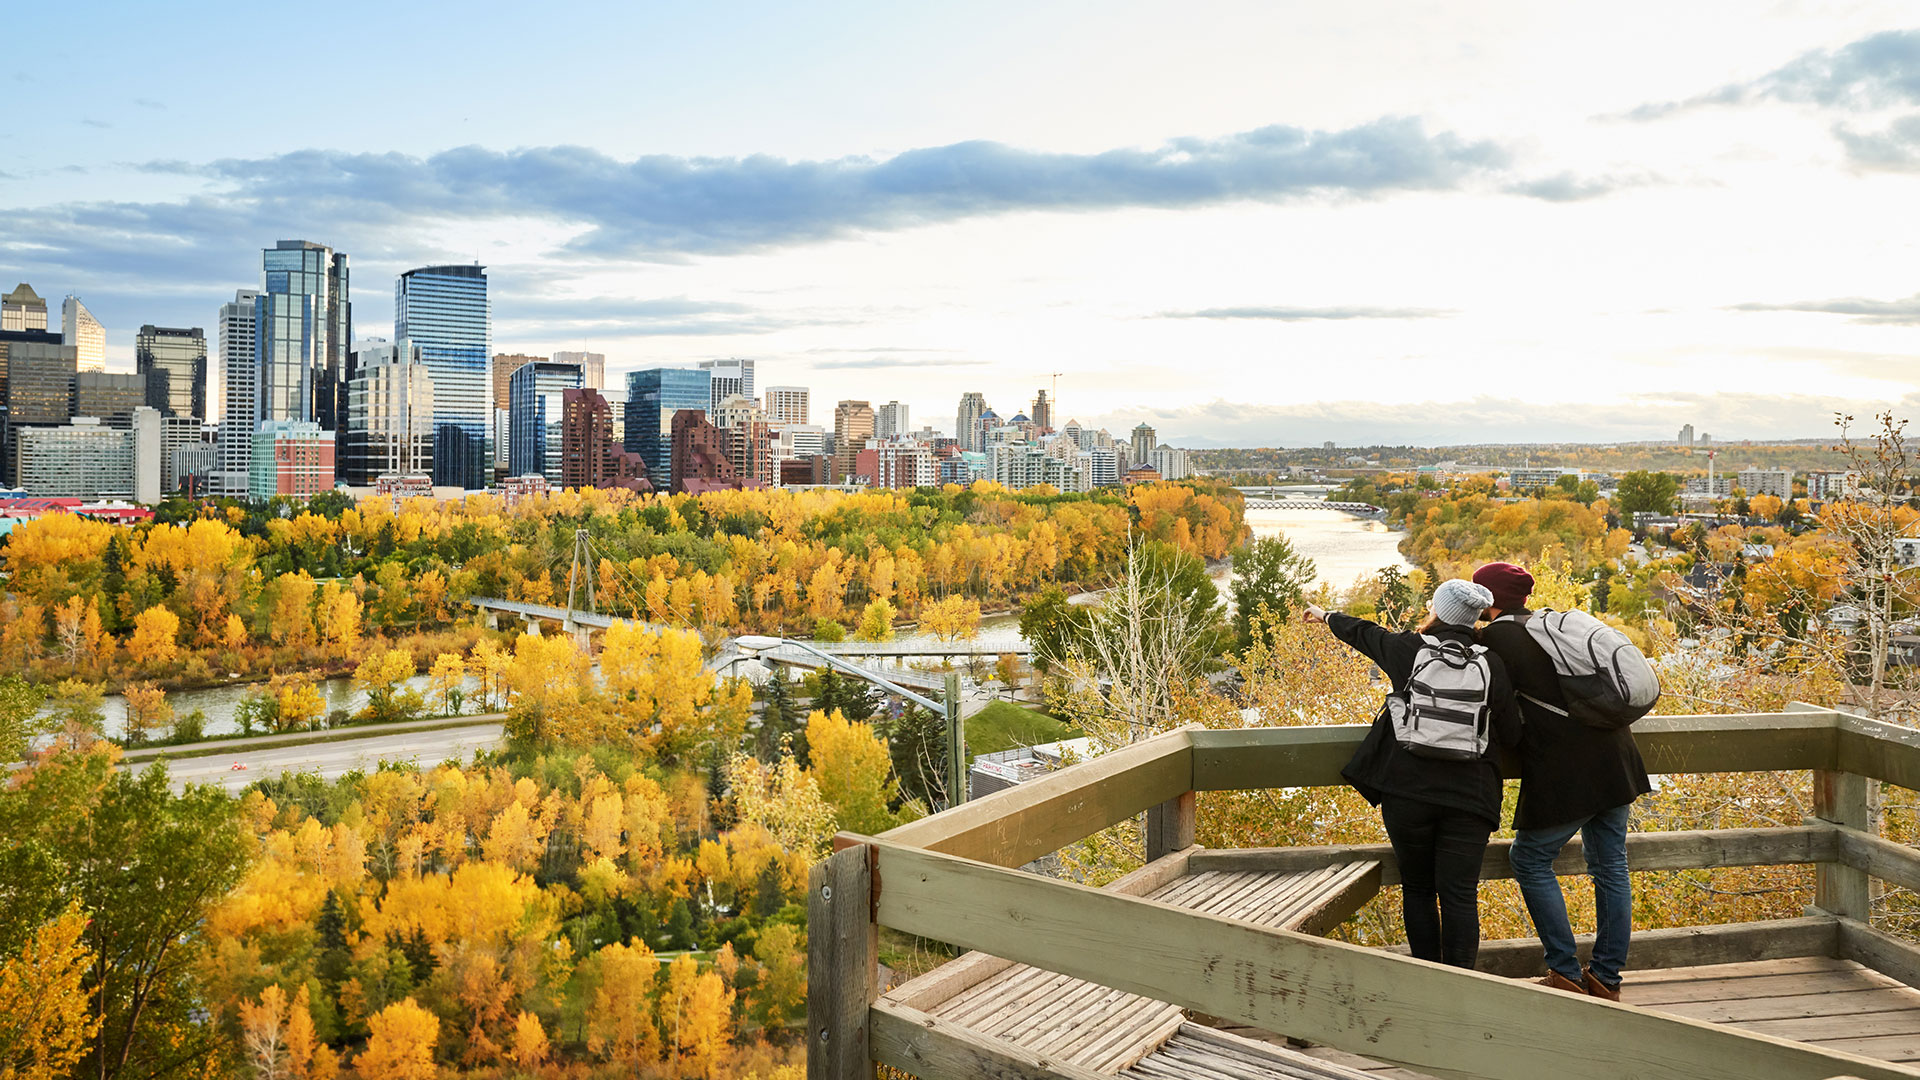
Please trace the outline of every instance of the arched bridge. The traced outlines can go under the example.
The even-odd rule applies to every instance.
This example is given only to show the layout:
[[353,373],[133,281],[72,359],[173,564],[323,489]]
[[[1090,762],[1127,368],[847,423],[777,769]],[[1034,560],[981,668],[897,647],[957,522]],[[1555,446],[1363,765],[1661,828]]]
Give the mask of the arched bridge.
[[1386,513],[1384,508],[1370,504],[1357,502],[1338,502],[1306,498],[1248,498],[1243,501],[1246,509],[1321,510],[1334,510],[1365,517],[1384,518]]

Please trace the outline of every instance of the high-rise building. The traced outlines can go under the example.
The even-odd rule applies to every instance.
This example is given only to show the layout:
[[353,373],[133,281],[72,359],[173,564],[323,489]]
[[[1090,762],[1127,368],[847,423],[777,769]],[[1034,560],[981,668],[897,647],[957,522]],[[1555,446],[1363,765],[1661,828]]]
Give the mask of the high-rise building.
[[809,424],[809,391],[807,387],[787,386],[768,387],[764,396],[765,419],[771,425],[777,426],[790,423]]
[[513,475],[542,474],[552,486],[562,484],[565,410],[564,391],[581,389],[582,370],[578,365],[538,361],[520,366],[514,373],[510,386],[511,438],[509,471]]
[[322,430],[315,422],[278,419],[270,419],[259,422],[254,434],[255,447],[251,457],[250,497],[259,502],[277,496],[304,498],[332,489],[335,476],[336,432]]
[[259,376],[257,334],[258,290],[237,290],[233,302],[221,306],[216,322],[217,344],[223,381],[223,406],[218,443],[220,460],[212,484],[219,494],[239,498],[247,497],[250,489],[250,467],[254,429],[259,418]]
[[1119,464],[1119,452],[1117,447],[1112,445],[1102,446],[1097,445],[1083,452],[1083,466],[1088,484],[1095,487],[1117,485],[1123,474]]
[[726,359],[699,362],[699,368],[710,372],[712,378],[710,390],[711,403],[708,409],[709,413],[717,411],[719,404],[729,397],[738,395],[750,398],[755,397],[755,361],[748,359]]
[[1683,425],[1678,434],[1677,443],[1681,446],[1691,449],[1695,442],[1694,426],[1690,424]]
[[110,427],[95,417],[76,417],[64,425],[26,428],[20,432],[19,459],[19,486],[35,497],[64,497],[88,499],[122,498],[152,505],[161,499],[162,419],[154,409],[139,407],[126,427]]
[[703,419],[712,402],[711,371],[705,369],[653,368],[628,373],[623,444],[625,450],[639,455],[646,464],[650,480],[656,490],[668,490],[672,484],[672,432],[675,413],[688,409],[701,410]]
[[605,391],[605,354],[586,351],[555,351],[550,359],[555,363],[572,364],[581,367],[583,374],[583,387],[597,391]]
[[1148,463],[1164,480],[1186,479],[1191,473],[1186,449],[1174,448],[1163,444],[1155,448]]
[[430,370],[421,359],[418,345],[405,340],[397,343],[370,343],[355,352],[354,379],[350,380],[347,425],[344,441],[335,440],[341,481],[353,486],[372,486],[382,477],[430,477],[433,460],[434,389]]
[[62,343],[75,347],[77,367],[80,372],[105,371],[105,334],[103,326],[77,297],[68,294],[62,304]]
[[907,434],[911,430],[908,405],[896,400],[874,409],[874,439],[885,439]]
[[14,290],[0,297],[0,331],[48,331],[48,309],[45,301],[27,283],[19,283]]
[[882,440],[877,438],[856,454],[855,475],[864,476],[872,486],[901,489],[935,486],[938,482],[938,465],[932,450],[922,442],[904,438]]
[[24,427],[64,425],[71,416],[76,368],[73,348],[62,344],[17,340],[10,343],[7,376],[7,455],[5,477],[9,483],[17,482],[17,437]]
[[256,295],[257,421],[282,420],[314,422],[327,431],[337,430],[343,418],[352,336],[348,256],[310,241],[284,240],[263,251],[264,289]]
[[874,437],[874,411],[868,401],[844,400],[836,404],[834,433],[835,445],[835,481],[846,481],[856,474],[856,456],[858,451],[866,448],[867,441]]
[[963,451],[977,451],[981,449],[978,433],[980,417],[989,410],[983,394],[979,392],[966,392],[961,397],[956,418],[955,437]]
[[196,327],[187,329],[163,327],[146,324],[141,327],[136,337],[136,372],[145,378],[147,403],[167,416],[207,418],[207,345],[202,328]]
[[1749,497],[1760,495],[1770,495],[1783,499],[1791,498],[1793,487],[1791,470],[1748,468],[1738,472],[1738,484]]
[[627,452],[613,440],[612,407],[598,391],[584,388],[563,390],[563,415],[561,485],[567,488],[624,488],[640,491],[652,490],[644,462],[638,455]]
[[699,494],[706,491],[759,486],[754,478],[741,475],[734,469],[728,448],[728,433],[708,422],[703,411],[696,409],[683,409],[675,413],[671,421],[671,492]]
[[495,449],[495,475],[511,475],[511,427],[510,382],[513,373],[526,364],[540,362],[540,357],[524,354],[503,354],[494,354],[491,367],[492,395],[491,402],[492,436]]
[[1032,407],[1030,418],[1036,429],[1043,434],[1050,433],[1054,430],[1053,416],[1054,404],[1049,400],[1047,391],[1043,389],[1038,391]]
[[524,364],[540,362],[541,357],[524,354],[503,354],[493,355],[491,372],[492,384],[492,407],[496,409],[510,409],[510,378]]
[[[199,418],[166,416],[162,415],[158,421],[160,429],[160,491],[164,494],[180,490],[185,472],[180,466],[181,461],[196,462],[200,460],[193,455],[200,451],[211,452],[212,446],[205,441],[206,427]],[[204,475],[212,469],[211,458],[198,466],[203,482],[195,488],[196,494],[204,494]]]
[[1144,423],[1142,423],[1132,430],[1128,461],[1134,465],[1143,465],[1149,462],[1157,441],[1155,429]]
[[430,370],[434,388],[434,483],[468,489],[484,488],[490,479],[496,450],[492,442],[492,403],[489,298],[485,268],[477,264],[421,267],[398,275],[395,294],[395,339],[412,340]]
[[136,409],[144,405],[151,406],[146,379],[142,375],[98,372],[78,372],[73,379],[72,415],[107,419],[131,417]]

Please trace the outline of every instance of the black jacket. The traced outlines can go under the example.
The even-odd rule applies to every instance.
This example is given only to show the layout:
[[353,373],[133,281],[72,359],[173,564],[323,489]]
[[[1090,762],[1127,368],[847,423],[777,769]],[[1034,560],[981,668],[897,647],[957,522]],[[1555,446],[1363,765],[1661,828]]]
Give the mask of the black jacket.
[[[1413,756],[1400,747],[1383,709],[1342,775],[1373,805],[1390,796],[1415,799],[1472,813],[1498,829],[1502,800],[1501,774],[1493,752],[1478,761],[1445,761]],[[1394,692],[1403,692],[1412,673],[1413,663],[1423,644],[1420,634],[1389,631],[1370,621],[1331,612],[1327,621],[1332,634],[1371,659],[1390,679]],[[1520,736],[1521,720],[1514,703],[1510,682],[1498,655],[1489,650],[1490,684],[1490,731],[1494,748],[1512,746]],[[1432,635],[1437,638],[1473,645],[1471,633],[1460,627],[1440,627]]]
[[[1544,828],[1579,820],[1628,803],[1653,789],[1630,729],[1600,730],[1521,698],[1520,706],[1525,722],[1519,749],[1522,783],[1514,824],[1517,829]],[[1503,660],[1516,690],[1563,709],[1564,701],[1550,657],[1518,621],[1500,619],[1481,629],[1481,643]],[[1523,610],[1511,614],[1524,617],[1530,613]]]

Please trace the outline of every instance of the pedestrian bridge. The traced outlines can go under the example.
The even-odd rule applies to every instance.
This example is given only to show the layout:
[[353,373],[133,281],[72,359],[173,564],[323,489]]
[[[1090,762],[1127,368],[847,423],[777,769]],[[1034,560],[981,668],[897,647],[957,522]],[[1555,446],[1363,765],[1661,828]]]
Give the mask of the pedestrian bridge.
[[[1630,833],[1628,851],[1635,874],[1733,867],[1807,867],[1784,877],[1813,900],[1801,916],[1637,931],[1620,1004],[1539,987],[1540,947],[1534,939],[1484,942],[1474,972],[1322,937],[1400,876],[1389,845],[1378,844],[1211,850],[1194,844],[1198,792],[1341,785],[1340,770],[1366,733],[1366,725],[1171,731],[873,836],[843,833],[809,877],[809,1080],[871,1080],[876,1062],[923,1077],[1136,1078],[1408,1080],[1681,1077],[1703,1080],[1920,1079],[1920,946],[1873,924],[1872,898],[1920,889],[1920,850],[1876,835],[1868,810],[1871,781],[1920,789],[1920,737],[1912,729],[1797,704],[1779,714],[1648,717],[1633,728],[1649,769],[1661,773],[1812,772],[1810,814],[1801,825]],[[1145,816],[1145,865],[1102,889],[1019,869],[1070,844]],[[881,985],[875,950],[879,925],[972,951],[898,987]],[[1506,842],[1495,841],[1484,860],[1483,879],[1510,878]],[[1584,864],[1576,844],[1555,864],[1561,875],[1579,875]],[[1685,886],[1640,880],[1641,890]]]
[[1384,508],[1370,504],[1355,502],[1335,502],[1317,499],[1297,498],[1246,498],[1244,502],[1245,509],[1322,510],[1335,510],[1366,517],[1385,518],[1386,512]]

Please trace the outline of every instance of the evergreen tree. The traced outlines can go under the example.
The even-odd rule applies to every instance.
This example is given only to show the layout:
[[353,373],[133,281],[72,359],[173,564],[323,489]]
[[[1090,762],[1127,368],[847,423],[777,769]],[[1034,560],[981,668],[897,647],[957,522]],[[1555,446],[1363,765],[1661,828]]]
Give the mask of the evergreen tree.
[[695,926],[691,910],[684,898],[676,898],[670,911],[666,927],[668,938],[668,947],[672,949],[692,949],[695,945]]

